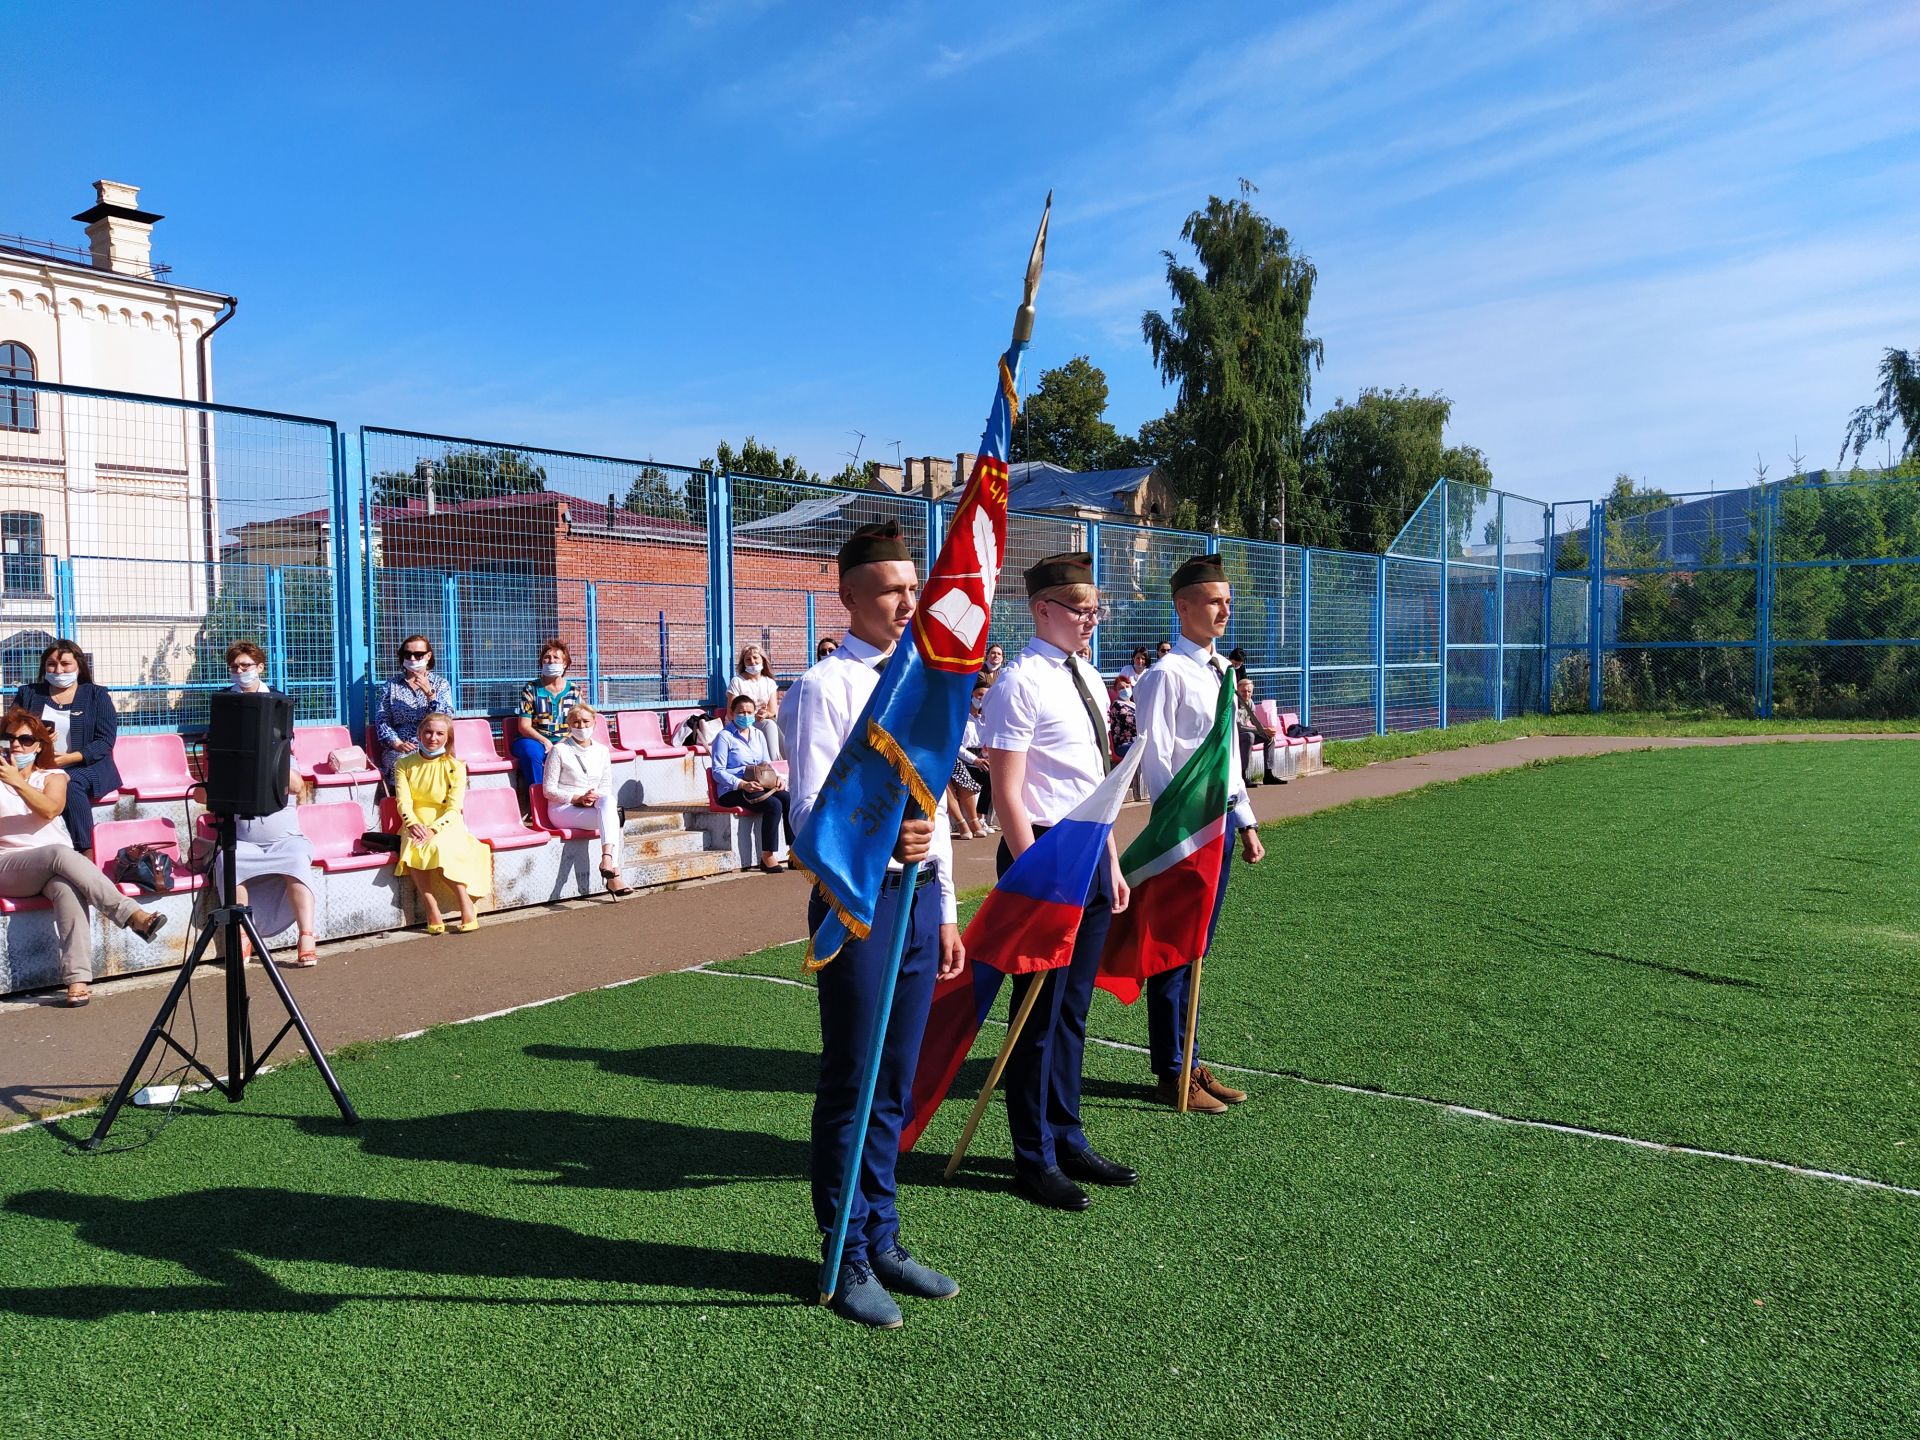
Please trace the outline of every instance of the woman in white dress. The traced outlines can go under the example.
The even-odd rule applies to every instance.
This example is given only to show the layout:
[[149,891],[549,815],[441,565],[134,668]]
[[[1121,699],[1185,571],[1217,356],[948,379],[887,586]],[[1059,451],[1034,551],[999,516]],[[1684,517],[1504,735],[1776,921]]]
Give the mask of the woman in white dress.
[[595,739],[595,709],[578,703],[566,713],[566,738],[548,752],[542,783],[549,819],[556,825],[597,831],[601,841],[600,872],[610,895],[620,899],[632,892],[624,881],[621,862],[622,823],[609,748]]

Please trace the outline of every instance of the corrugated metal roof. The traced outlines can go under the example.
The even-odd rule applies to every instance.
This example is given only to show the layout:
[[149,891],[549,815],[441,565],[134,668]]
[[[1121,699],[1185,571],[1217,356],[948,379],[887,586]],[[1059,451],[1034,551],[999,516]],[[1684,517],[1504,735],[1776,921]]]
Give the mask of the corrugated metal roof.
[[1009,466],[1009,505],[1015,510],[1043,510],[1067,507],[1125,512],[1130,508],[1120,497],[1132,497],[1146,484],[1155,467],[1145,466],[1079,473],[1050,462],[1020,462]]

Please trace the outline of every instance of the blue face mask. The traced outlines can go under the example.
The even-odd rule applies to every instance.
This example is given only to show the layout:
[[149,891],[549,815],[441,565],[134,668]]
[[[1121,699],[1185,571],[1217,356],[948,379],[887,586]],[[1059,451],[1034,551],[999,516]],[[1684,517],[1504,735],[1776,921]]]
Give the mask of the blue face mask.
[[420,749],[420,753],[429,758],[437,758],[446,753],[446,745],[430,746],[423,744]]
[[734,716],[733,723],[737,729],[743,733],[750,731],[754,728],[755,722],[754,717],[743,715]]
[[31,770],[37,759],[37,753],[33,751],[15,753],[12,757],[15,767],[24,773]]
[[61,672],[49,669],[45,671],[45,680],[52,690],[60,691],[77,685],[77,671]]

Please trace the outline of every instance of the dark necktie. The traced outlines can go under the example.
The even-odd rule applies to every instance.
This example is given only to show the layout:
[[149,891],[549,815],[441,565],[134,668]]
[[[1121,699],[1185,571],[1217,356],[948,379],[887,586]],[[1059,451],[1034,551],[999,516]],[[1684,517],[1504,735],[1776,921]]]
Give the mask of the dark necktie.
[[1065,663],[1093,726],[1096,743],[1101,759],[1104,774],[1112,770],[1111,749],[1104,719],[1080,670],[1070,655]]

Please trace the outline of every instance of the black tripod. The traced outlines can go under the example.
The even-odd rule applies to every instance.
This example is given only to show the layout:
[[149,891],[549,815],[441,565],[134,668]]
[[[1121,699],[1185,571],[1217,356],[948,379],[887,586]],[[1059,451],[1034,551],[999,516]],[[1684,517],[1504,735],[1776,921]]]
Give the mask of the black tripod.
[[[79,1148],[97,1150],[132,1092],[156,1044],[166,1043],[232,1103],[242,1100],[246,1084],[258,1075],[264,1062],[290,1031],[297,1030],[348,1125],[360,1119],[338,1082],[253,922],[251,907],[236,903],[236,819],[232,813],[217,814],[217,843],[227,903],[210,913],[190,954],[92,1135]],[[207,952],[217,934],[222,940],[226,985],[227,1068],[224,1080],[170,1034],[168,1026],[198,967],[208,961]],[[254,1050],[241,937],[249,938],[287,1013],[288,1020],[257,1055]]]

